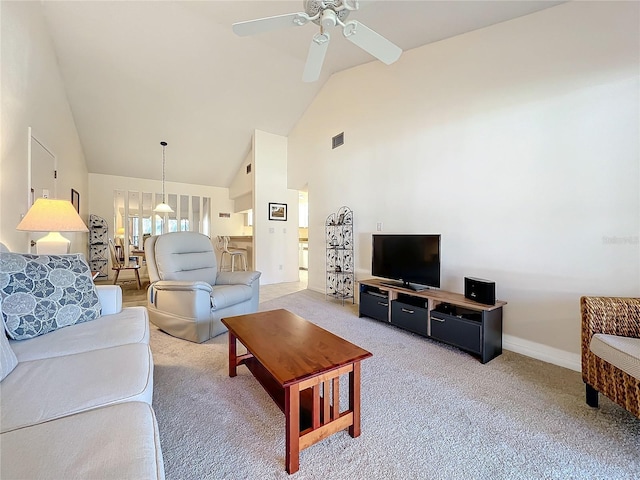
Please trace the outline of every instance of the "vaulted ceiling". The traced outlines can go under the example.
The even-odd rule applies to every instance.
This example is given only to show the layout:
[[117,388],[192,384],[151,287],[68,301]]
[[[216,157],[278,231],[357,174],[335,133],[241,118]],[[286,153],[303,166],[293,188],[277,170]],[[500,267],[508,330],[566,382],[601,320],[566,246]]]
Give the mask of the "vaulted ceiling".
[[[333,34],[320,79],[314,83],[304,83],[301,79],[311,38],[319,27],[313,24],[240,38],[230,30],[234,22],[294,12],[303,11],[303,1],[43,1],[44,11],[90,173],[96,173],[155,179],[161,179],[161,141],[167,141],[166,177],[168,181],[227,187],[250,150],[252,133],[255,128],[286,137],[323,85],[332,74],[376,59],[343,38],[339,31]],[[360,1],[360,9],[350,15],[406,50],[550,7],[563,2],[523,1],[385,1]]]

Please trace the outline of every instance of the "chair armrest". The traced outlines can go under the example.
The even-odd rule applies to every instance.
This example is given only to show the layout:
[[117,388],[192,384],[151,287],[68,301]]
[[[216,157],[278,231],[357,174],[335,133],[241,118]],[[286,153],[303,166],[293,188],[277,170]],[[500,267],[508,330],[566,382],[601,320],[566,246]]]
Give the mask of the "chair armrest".
[[231,272],[219,272],[216,279],[216,285],[243,285],[252,286],[254,282],[260,278],[262,272],[254,271],[235,271]]
[[101,306],[101,315],[107,315],[120,313],[122,309],[122,291],[120,286],[114,285],[96,285],[96,290]]
[[174,281],[162,280],[152,284],[152,288],[159,291],[192,291],[201,290],[210,293],[212,292],[212,286],[204,281]]
[[622,336],[640,338],[640,298],[606,297],[593,297],[583,296],[580,301],[582,317],[582,329],[583,335],[587,335],[589,341],[593,334],[599,333]]
[[594,387],[599,374],[600,364],[595,355],[590,350],[590,345],[593,335],[598,333],[630,337],[640,337],[640,298],[604,297],[595,297],[583,296],[580,300],[580,305],[582,318],[581,333],[581,352],[582,374],[584,382]]
[[148,294],[148,307],[150,313],[161,312],[178,317],[201,320],[209,320],[211,313],[211,294],[213,290],[211,285],[202,281],[159,281],[154,283],[149,287]]

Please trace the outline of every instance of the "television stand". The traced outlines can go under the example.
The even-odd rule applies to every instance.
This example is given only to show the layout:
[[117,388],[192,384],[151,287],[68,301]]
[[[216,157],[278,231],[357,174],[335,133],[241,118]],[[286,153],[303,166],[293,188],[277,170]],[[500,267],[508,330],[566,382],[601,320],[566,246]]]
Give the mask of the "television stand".
[[468,299],[461,294],[439,290],[416,291],[405,286],[376,279],[369,279],[360,282],[359,317],[366,316],[398,327],[426,337],[452,345],[477,356],[483,364],[491,360],[502,353],[502,308],[507,302],[497,301],[495,305],[486,305]]

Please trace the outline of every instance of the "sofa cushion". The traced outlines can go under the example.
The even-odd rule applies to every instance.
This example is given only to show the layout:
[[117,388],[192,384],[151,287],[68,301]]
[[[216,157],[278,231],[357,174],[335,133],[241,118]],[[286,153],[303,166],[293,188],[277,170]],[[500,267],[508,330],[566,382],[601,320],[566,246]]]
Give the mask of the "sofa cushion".
[[0,382],[17,366],[18,362],[17,358],[9,343],[4,331],[4,328],[0,328]]
[[33,479],[37,478],[64,479],[164,479],[164,470],[156,420],[151,407],[147,404],[139,402],[127,402],[66,417],[53,421],[17,430],[0,435],[2,447],[2,461],[0,465],[0,478],[13,479]]
[[81,254],[63,255],[38,255],[11,253],[0,253],[0,295],[3,321],[9,337],[18,340],[32,338],[63,327],[95,319],[100,316],[101,307],[89,267]]
[[592,336],[590,344],[590,350],[599,357],[635,378],[640,379],[640,338],[627,337],[605,334],[596,334]]
[[146,307],[126,307],[120,313],[112,315],[104,315],[93,321],[75,325],[71,328],[64,328],[27,340],[9,341],[19,361],[22,362],[85,352],[98,349],[107,348],[133,343],[149,344],[149,328],[148,313]]
[[153,364],[149,346],[144,344],[130,344],[111,348],[102,349],[76,354],[19,363],[12,373],[2,382],[2,408],[0,414],[0,431],[5,432],[44,422],[61,417],[124,401],[141,401],[151,404],[153,387]]
[[251,287],[244,285],[214,285],[211,294],[211,306],[213,310],[219,310],[250,300],[252,297],[253,291]]

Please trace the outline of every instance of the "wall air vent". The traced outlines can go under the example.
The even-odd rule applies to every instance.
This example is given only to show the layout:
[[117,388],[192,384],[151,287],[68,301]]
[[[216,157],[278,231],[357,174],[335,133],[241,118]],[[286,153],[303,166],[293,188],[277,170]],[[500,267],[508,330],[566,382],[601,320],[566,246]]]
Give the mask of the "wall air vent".
[[332,138],[332,149],[334,149],[344,144],[344,132],[341,132],[341,133],[337,135]]

